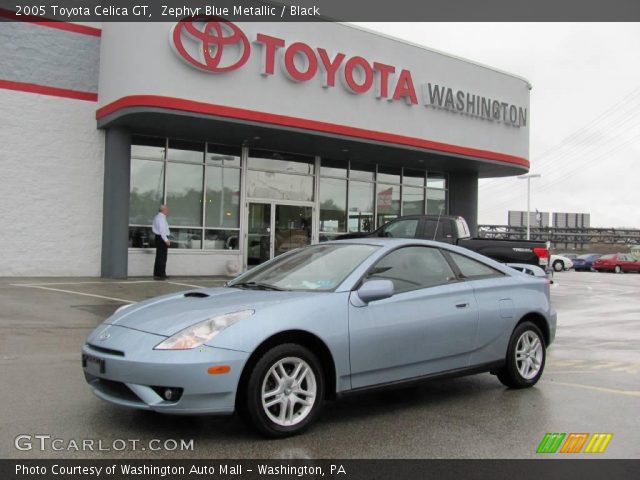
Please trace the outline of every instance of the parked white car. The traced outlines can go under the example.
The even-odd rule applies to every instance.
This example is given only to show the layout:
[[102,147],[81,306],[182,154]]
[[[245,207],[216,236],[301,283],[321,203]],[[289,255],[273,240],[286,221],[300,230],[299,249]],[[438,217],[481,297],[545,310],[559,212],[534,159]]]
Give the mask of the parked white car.
[[567,257],[559,255],[551,255],[550,260],[550,264],[554,271],[557,272],[573,268],[573,263],[571,259]]

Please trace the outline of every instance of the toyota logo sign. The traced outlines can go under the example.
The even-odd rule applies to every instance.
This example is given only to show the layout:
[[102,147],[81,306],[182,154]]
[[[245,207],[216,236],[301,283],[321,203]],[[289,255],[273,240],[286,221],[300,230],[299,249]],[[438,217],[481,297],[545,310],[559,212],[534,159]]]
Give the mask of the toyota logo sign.
[[182,20],[175,25],[171,33],[171,42],[175,52],[185,61],[191,65],[207,72],[219,73],[231,71],[242,67],[248,60],[250,53],[250,44],[245,34],[235,25],[219,17],[190,17]]

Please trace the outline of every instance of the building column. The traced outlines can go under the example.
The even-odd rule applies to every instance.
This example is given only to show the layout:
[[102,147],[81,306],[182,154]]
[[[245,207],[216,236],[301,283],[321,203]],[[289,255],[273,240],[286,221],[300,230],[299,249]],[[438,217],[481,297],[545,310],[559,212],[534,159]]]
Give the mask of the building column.
[[449,211],[451,215],[456,215],[465,218],[470,230],[471,236],[477,236],[478,222],[478,177],[477,173],[472,172],[470,173],[451,173],[449,176]]
[[102,250],[101,261],[101,277],[106,278],[127,278],[128,260],[128,234],[129,212],[130,182],[130,135],[126,130],[118,128],[111,128],[106,130],[105,143],[104,174],[103,214]]

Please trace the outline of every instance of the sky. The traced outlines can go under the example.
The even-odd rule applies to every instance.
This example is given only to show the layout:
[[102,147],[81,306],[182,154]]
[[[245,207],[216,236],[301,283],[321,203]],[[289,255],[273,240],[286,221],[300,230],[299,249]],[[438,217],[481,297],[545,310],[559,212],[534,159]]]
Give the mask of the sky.
[[[640,228],[640,23],[355,23],[360,26],[484,64],[524,77],[532,83],[530,113],[530,172],[542,176],[531,180],[531,209],[546,212],[590,213],[592,227]],[[480,180],[479,199],[479,224],[507,224],[507,210],[526,210],[526,181],[515,178]]]

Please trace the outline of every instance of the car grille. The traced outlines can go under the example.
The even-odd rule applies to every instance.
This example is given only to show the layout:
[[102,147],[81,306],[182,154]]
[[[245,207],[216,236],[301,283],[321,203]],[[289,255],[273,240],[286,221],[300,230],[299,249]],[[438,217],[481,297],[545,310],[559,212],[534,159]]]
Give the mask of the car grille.
[[88,343],[87,346],[91,349],[97,352],[105,354],[124,357],[125,353],[122,351],[106,348],[91,344]]

